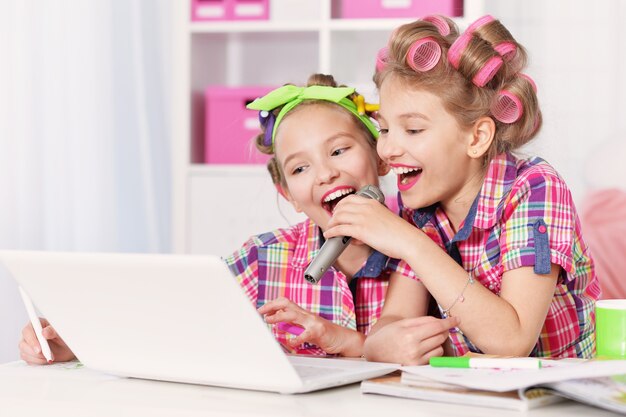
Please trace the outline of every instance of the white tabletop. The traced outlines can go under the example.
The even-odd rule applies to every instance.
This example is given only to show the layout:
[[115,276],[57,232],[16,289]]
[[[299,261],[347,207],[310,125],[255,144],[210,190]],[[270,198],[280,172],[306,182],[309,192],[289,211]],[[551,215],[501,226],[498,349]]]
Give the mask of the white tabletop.
[[455,405],[398,398],[360,393],[358,384],[306,394],[286,395],[194,385],[112,377],[85,369],[67,369],[62,367],[32,366],[14,362],[0,366],[0,416],[66,417],[77,416],[149,417],[168,416],[225,416],[312,417],[346,417],[351,416],[368,417],[471,416],[590,416],[614,416],[615,414],[569,401],[551,405],[523,413],[498,409]]

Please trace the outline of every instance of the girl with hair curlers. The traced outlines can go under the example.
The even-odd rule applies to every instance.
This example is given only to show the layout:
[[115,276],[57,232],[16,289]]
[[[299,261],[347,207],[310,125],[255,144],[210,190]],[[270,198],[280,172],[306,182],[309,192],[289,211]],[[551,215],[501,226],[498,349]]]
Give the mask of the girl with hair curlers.
[[[479,19],[460,34],[452,20],[442,16],[432,16],[398,27],[387,45],[377,57],[375,79],[380,96],[378,153],[397,175],[402,220],[367,200],[348,197],[338,203],[324,237],[349,235],[391,257],[406,261],[437,303],[441,318],[456,316],[460,321],[445,345],[447,354],[462,355],[471,352],[501,355],[555,357],[591,357],[594,352],[594,305],[601,292],[589,250],[582,236],[580,223],[569,189],[553,167],[540,158],[521,159],[514,152],[534,138],[542,122],[534,81],[522,72],[526,64],[526,53],[501,22],[488,15]],[[403,363],[425,363],[410,340],[412,332],[423,330],[404,325],[412,317],[411,304],[419,286],[417,280],[401,279],[390,286],[382,316],[366,340],[364,351],[367,359]]]

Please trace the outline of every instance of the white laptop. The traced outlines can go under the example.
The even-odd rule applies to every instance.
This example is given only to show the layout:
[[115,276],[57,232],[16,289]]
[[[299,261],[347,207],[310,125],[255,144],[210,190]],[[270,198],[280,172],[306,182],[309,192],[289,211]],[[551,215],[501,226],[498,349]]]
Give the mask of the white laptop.
[[90,368],[121,376],[287,393],[307,392],[355,382],[389,373],[400,366],[357,360],[286,355],[223,261],[215,256],[144,254],[96,254],[28,251],[0,251],[0,260],[12,276],[30,297],[43,316],[49,320],[84,365]]

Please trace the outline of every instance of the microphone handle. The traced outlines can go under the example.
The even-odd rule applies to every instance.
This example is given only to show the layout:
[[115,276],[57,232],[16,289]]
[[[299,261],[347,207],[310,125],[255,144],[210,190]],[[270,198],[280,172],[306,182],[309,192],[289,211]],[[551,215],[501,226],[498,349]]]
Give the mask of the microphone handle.
[[333,264],[349,243],[352,237],[348,236],[338,236],[329,239],[323,244],[317,255],[305,271],[304,278],[310,283],[315,284],[319,281],[328,268]]
[[[351,236],[338,236],[327,240],[322,246],[319,252],[305,271],[304,278],[309,282],[313,284],[317,284],[328,268],[332,265],[347,246],[351,240]],[[384,201],[384,195],[380,189],[373,185],[366,185],[357,192],[356,195],[376,200],[382,204]]]

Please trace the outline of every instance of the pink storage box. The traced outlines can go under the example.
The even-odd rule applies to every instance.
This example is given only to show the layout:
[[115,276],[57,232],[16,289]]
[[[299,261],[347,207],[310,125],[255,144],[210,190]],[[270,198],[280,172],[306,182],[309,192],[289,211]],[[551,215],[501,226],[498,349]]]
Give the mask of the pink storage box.
[[259,152],[254,143],[254,139],[260,132],[260,127],[258,119],[258,111],[246,109],[246,105],[255,99],[264,95],[275,87],[242,87],[232,88],[220,86],[213,86],[206,89],[205,148],[205,162],[212,164],[246,164],[265,163],[269,157]]
[[413,18],[417,19],[432,14],[441,14],[449,16],[463,16],[463,0],[333,0],[333,17],[349,19],[352,18]]
[[192,21],[238,20],[267,20],[269,17],[269,0],[191,0],[191,17]]

